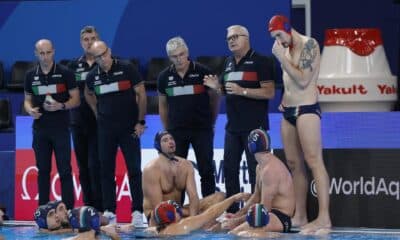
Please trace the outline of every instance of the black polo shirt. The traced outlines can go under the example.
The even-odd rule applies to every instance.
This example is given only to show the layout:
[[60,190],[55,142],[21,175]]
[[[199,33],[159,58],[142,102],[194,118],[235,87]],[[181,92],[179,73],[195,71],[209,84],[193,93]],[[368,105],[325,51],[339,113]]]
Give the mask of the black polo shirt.
[[86,83],[86,79],[89,72],[98,65],[94,62],[91,67],[86,61],[85,55],[81,57],[73,61],[68,64],[68,68],[73,71],[75,75],[75,79],[76,83],[79,88],[80,92],[80,97],[81,103],[79,107],[70,110],[70,115],[71,125],[87,126],[91,126],[95,120],[94,114],[90,107],[86,101],[84,95],[84,90]]
[[173,65],[163,70],[158,76],[157,85],[159,94],[166,96],[168,104],[168,129],[187,128],[203,129],[212,128],[212,113],[210,105],[210,100],[207,87],[203,84],[203,79],[205,75],[211,74],[210,69],[203,65],[191,60],[188,70],[182,79]]
[[[264,81],[273,81],[273,66],[267,57],[257,54],[254,50],[250,49],[237,65],[233,56],[228,57],[225,63],[224,71],[220,78],[220,82],[223,86],[228,82],[233,82],[244,88],[260,88],[260,84]],[[268,100],[261,100],[249,98],[240,95],[226,94],[226,104],[227,120],[226,129],[232,132],[243,132],[252,130],[261,127],[267,130],[269,129],[268,112]]]
[[52,98],[59,102],[65,103],[70,98],[69,91],[77,87],[74,78],[73,72],[61,65],[54,63],[51,70],[48,74],[44,74],[41,69],[39,64],[26,73],[24,85],[26,94],[32,94],[32,107],[39,107],[42,115],[39,119],[35,119],[33,125],[34,128],[60,128],[69,126],[69,112],[64,110],[49,112],[43,109],[43,104],[45,100],[46,94],[51,94]]
[[101,127],[106,125],[108,130],[119,129],[125,129],[129,131],[133,130],[135,125],[138,121],[138,106],[136,100],[136,95],[134,89],[137,84],[142,84],[142,80],[139,73],[129,62],[114,59],[111,68],[108,72],[104,72],[99,66],[90,71],[86,79],[87,88],[96,94],[97,100],[97,118],[99,126]]

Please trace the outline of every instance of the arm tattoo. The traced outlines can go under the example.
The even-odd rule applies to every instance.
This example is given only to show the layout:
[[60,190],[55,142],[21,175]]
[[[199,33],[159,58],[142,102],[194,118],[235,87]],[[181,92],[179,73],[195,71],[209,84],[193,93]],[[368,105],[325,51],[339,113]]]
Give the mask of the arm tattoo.
[[299,63],[300,70],[301,69],[310,69],[310,71],[313,71],[313,69],[312,65],[314,62],[317,55],[317,46],[316,42],[312,39],[311,39],[306,42],[303,50],[300,56]]

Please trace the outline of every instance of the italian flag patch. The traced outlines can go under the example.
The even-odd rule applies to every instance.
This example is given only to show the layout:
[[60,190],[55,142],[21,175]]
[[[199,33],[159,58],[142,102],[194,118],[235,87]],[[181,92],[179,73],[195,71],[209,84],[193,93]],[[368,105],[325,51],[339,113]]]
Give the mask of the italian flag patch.
[[176,87],[166,88],[166,92],[167,96],[174,96],[189,95],[193,95],[200,94],[206,91],[204,85],[198,84],[195,85],[177,86]]
[[117,92],[127,90],[131,88],[131,84],[130,80],[123,80],[121,81],[115,82],[108,84],[104,84],[96,86],[95,87],[95,93],[98,95],[100,95],[113,92]]
[[59,83],[61,84],[55,84],[44,86],[33,86],[32,88],[34,95],[39,95],[54,94],[61,93],[66,91],[66,85],[63,83]]
[[257,81],[257,72],[230,72],[226,74],[224,76],[224,81]]

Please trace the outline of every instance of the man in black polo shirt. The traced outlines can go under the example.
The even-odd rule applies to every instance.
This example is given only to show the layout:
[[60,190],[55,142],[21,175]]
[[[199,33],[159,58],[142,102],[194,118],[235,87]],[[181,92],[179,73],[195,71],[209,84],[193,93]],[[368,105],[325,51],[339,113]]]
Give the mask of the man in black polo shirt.
[[132,209],[132,222],[136,227],[142,226],[143,216],[143,203],[140,137],[143,133],[145,129],[146,93],[144,85],[138,71],[129,63],[112,58],[111,51],[103,41],[95,41],[89,49],[89,53],[93,55],[98,66],[93,69],[87,76],[85,93],[87,101],[97,116],[99,148],[99,157],[101,165],[102,188],[104,215],[109,218],[111,222],[115,222],[116,198],[115,170],[116,164],[116,155],[118,147],[120,147],[124,156],[126,165],[128,171],[131,196],[133,200]]
[[69,126],[69,114],[67,110],[76,107],[80,104],[79,91],[74,80],[73,73],[66,68],[54,62],[54,49],[50,40],[42,39],[35,44],[35,54],[39,62],[37,66],[27,72],[25,79],[25,96],[24,105],[26,112],[34,118],[33,127],[33,141],[32,145],[35,153],[36,162],[38,170],[38,181],[39,205],[45,204],[49,201],[50,185],[51,159],[54,150],[59,175],[61,183],[62,200],[66,205],[68,209],[72,209],[74,206],[73,184],[71,172],[71,148]]
[[205,66],[193,61],[189,60],[189,50],[184,40],[180,37],[174,37],[167,42],[166,49],[169,58],[172,64],[161,72],[158,77],[159,107],[159,112],[164,128],[168,130],[174,137],[176,144],[176,155],[185,158],[187,158],[190,143],[194,150],[201,180],[201,189],[203,197],[207,196],[215,192],[215,181],[213,165],[213,128],[218,112],[218,95],[215,90],[206,87],[203,83],[204,76],[211,74],[210,70]]
[[[227,41],[229,49],[233,55],[228,58],[225,64],[225,69],[218,83],[217,76],[211,75],[206,76],[204,80],[207,86],[217,89],[226,94],[226,100],[227,122],[225,131],[224,154],[224,171],[226,191],[228,197],[240,191],[239,170],[242,153],[245,150],[248,167],[249,176],[252,192],[254,191],[256,162],[253,155],[251,155],[246,147],[247,143],[247,138],[251,130],[261,128],[265,130],[269,130],[268,113],[268,99],[274,98],[273,64],[265,57],[258,54],[250,47],[249,34],[248,30],[244,27],[239,25],[234,25],[227,28]],[[227,211],[235,213],[238,209],[238,204],[234,204]]]
[[95,207],[98,211],[103,211],[102,206],[102,198],[100,176],[100,165],[98,157],[97,132],[97,127],[95,115],[86,101],[84,96],[84,92],[87,74],[91,70],[97,65],[92,55],[88,54],[88,50],[95,40],[100,39],[96,30],[93,26],[85,26],[80,33],[80,41],[84,54],[76,60],[70,62],[68,66],[75,74],[75,79],[80,91],[81,105],[77,108],[71,110],[71,129],[74,145],[74,149],[79,169],[79,175],[80,183],[82,187],[83,201],[85,205]]

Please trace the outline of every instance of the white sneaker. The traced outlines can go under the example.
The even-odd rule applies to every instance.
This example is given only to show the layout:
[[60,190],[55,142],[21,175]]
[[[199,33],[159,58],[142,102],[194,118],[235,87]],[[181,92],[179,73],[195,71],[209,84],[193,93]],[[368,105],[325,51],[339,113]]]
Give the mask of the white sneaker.
[[116,215],[114,213],[107,210],[103,213],[103,216],[107,218],[109,220],[109,224],[116,224]]
[[132,220],[131,223],[136,227],[144,227],[143,220],[143,215],[142,213],[138,211],[134,211],[131,215],[132,216]]

